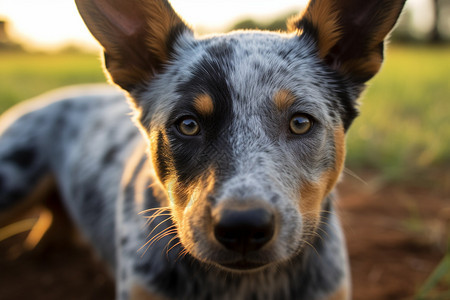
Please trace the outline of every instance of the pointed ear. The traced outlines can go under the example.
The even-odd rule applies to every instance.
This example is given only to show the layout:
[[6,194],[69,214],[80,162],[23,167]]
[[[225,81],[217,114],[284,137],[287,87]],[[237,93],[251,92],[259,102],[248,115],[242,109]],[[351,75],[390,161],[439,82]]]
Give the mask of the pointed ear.
[[139,84],[149,80],[160,71],[169,58],[171,45],[178,35],[190,30],[175,12],[166,0],[75,0],[80,14],[91,32],[104,48],[105,64],[112,80],[121,87],[129,91]]
[[329,66],[345,76],[348,76],[357,82],[363,83],[375,75],[380,69],[383,59],[384,40],[395,24],[406,0],[311,0],[305,12],[301,16],[290,20],[289,29],[298,31],[300,35],[308,35],[314,38],[318,47],[319,55]]

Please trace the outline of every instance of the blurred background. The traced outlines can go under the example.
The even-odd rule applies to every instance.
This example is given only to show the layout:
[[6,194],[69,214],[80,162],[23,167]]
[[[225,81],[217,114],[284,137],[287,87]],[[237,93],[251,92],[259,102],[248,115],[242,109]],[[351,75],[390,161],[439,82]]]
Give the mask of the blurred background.
[[[348,148],[347,167],[339,188],[340,199],[338,205],[347,237],[354,281],[354,299],[450,299],[450,19],[450,0],[408,0],[405,10],[387,48],[385,63],[381,71],[369,84],[369,88],[361,99],[361,114],[349,131],[347,140]],[[0,113],[19,102],[54,88],[74,84],[105,81],[99,59],[100,48],[90,35],[78,14],[74,2],[69,0],[0,0]],[[51,241],[40,251],[25,251],[21,245],[27,232],[38,218],[32,214],[18,230],[0,228],[0,299],[24,299],[32,293],[38,299],[109,299],[113,296],[112,284],[105,274],[101,275],[101,266],[90,260],[87,250],[61,236],[57,246]],[[178,13],[201,34],[242,29],[284,30],[286,19],[302,10],[308,2],[301,0],[170,0]]]

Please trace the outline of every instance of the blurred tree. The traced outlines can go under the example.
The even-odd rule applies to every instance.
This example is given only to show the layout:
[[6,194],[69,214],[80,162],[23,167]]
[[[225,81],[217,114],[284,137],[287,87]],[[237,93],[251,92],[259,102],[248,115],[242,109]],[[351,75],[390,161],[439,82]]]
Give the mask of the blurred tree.
[[442,42],[442,36],[441,36],[439,28],[440,20],[439,6],[440,2],[439,0],[431,0],[433,3],[433,14],[434,18],[433,27],[431,32],[430,37],[431,42],[435,43],[439,43]]
[[441,43],[449,40],[450,36],[450,0],[430,0],[431,4],[433,7],[433,24],[432,29],[430,33],[430,42],[435,43]]
[[271,31],[287,31],[286,23],[288,19],[298,12],[290,12],[277,17],[269,22],[258,21],[254,19],[249,18],[241,21],[232,26],[231,30],[248,29],[270,30]]
[[11,39],[8,33],[8,26],[9,24],[7,20],[0,20],[0,51],[23,51],[23,47],[22,46]]
[[6,30],[6,21],[4,20],[0,20],[0,42],[5,42],[9,41],[9,37]]
[[261,26],[261,24],[258,24],[255,20],[251,19],[245,19],[241,21],[240,21],[232,26],[231,30],[250,29],[262,29]]

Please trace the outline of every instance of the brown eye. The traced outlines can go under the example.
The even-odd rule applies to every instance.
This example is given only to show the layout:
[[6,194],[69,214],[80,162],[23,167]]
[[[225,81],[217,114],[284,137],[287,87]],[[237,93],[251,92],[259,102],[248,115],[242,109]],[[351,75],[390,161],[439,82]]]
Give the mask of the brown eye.
[[302,135],[308,133],[311,129],[313,125],[313,122],[311,117],[307,115],[303,114],[296,114],[291,118],[290,123],[290,131],[294,134],[298,135]]
[[187,117],[180,120],[177,126],[178,131],[182,134],[188,136],[193,136],[197,135],[200,131],[200,127],[197,121],[191,117]]

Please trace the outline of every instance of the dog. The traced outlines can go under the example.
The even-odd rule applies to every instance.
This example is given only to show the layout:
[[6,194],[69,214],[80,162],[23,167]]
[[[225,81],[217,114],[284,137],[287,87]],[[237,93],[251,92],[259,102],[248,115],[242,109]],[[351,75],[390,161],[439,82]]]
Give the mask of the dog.
[[334,188],[342,172],[345,158],[345,135],[358,112],[358,99],[366,84],[380,69],[383,59],[384,40],[394,26],[404,5],[405,0],[311,0],[304,12],[290,20],[288,32],[238,31],[221,35],[197,36],[165,0],[76,0],[77,7],[88,28],[104,49],[104,65],[111,82],[121,88],[93,86],[67,89],[11,109],[0,119],[0,221],[43,200],[46,192],[57,189],[69,216],[115,275],[117,299],[351,299],[351,282],[345,242],[334,207]]

